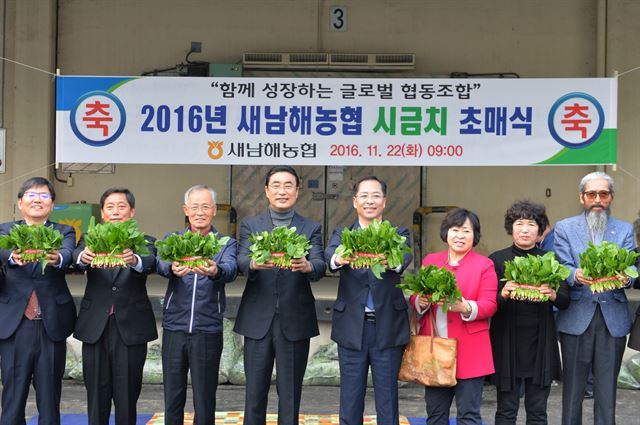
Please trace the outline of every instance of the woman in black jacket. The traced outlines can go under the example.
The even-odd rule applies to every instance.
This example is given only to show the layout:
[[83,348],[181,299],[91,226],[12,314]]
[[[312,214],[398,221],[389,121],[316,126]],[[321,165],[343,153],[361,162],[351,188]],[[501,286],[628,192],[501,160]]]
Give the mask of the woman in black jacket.
[[[498,310],[491,322],[490,331],[495,369],[496,373],[490,377],[497,388],[497,410],[495,416],[495,425],[516,424],[522,385],[524,387],[527,424],[547,424],[546,406],[552,380],[561,378],[560,359],[553,310],[553,306],[563,310],[569,306],[568,286],[563,281],[557,291],[543,284],[541,292],[549,296],[549,302],[535,302],[517,301],[510,298],[516,284],[509,281],[499,281],[497,297]],[[505,229],[513,239],[513,245],[493,253],[488,257],[493,260],[498,280],[505,277],[505,263],[519,256],[542,255],[546,252],[536,246],[537,239],[543,232],[547,222],[544,206],[527,201],[519,201],[512,204],[505,214]]]
[[[635,312],[635,319],[631,330],[629,339],[628,343],[628,347],[640,352],[640,305]],[[634,223],[634,228],[636,236],[636,241],[639,241],[638,235],[640,234],[636,225],[637,219]],[[636,279],[634,286],[635,289],[640,289],[640,279]],[[640,257],[638,257],[636,261],[636,266],[640,271]],[[635,252],[640,252],[640,248],[636,247]]]

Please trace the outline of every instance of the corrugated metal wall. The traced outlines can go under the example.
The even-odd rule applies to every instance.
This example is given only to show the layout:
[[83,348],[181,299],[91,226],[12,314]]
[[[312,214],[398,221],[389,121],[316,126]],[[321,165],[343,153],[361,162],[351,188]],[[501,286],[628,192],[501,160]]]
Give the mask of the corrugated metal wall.
[[[352,202],[353,188],[356,181],[363,177],[374,175],[387,182],[388,188],[388,200],[383,218],[391,221],[394,225],[407,227],[411,230],[413,213],[420,205],[421,196],[420,177],[421,167],[326,166],[305,166],[296,168],[302,179],[296,210],[301,214],[322,223],[326,243],[334,230],[352,223],[356,217]],[[233,165],[232,170],[232,204],[237,210],[239,219],[266,211],[267,201],[264,192],[264,175],[271,166],[247,166]],[[243,77],[343,78],[407,78],[416,76],[408,73],[390,73],[299,71],[264,71],[244,70]]]
[[[325,234],[325,243],[335,229],[353,222],[356,217],[352,202],[353,188],[356,181],[363,177],[374,175],[388,183],[388,198],[383,218],[389,220],[395,225],[405,226],[411,230],[413,211],[420,206],[420,167],[374,167],[370,166],[336,167],[295,167],[302,179],[296,210],[301,214],[322,223]],[[268,205],[264,190],[264,177],[270,166],[237,166],[232,166],[232,204],[237,211],[239,220],[265,211]]]

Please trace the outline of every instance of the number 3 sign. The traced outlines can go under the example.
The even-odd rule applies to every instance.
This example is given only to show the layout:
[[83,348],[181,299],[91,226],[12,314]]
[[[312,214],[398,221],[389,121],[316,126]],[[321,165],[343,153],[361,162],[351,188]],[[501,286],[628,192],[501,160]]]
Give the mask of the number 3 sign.
[[347,30],[347,8],[344,6],[334,6],[330,8],[330,27],[332,31],[342,32]]

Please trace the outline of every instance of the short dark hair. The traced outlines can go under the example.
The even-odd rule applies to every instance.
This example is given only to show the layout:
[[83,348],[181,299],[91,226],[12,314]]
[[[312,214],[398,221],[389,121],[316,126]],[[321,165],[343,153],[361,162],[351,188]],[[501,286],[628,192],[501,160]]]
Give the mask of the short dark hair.
[[449,229],[453,227],[459,227],[463,225],[468,218],[472,225],[474,237],[473,238],[473,244],[474,248],[479,242],[481,237],[481,230],[480,221],[477,215],[472,211],[462,208],[457,208],[448,212],[441,224],[440,233],[441,240],[446,243]]
[[543,227],[542,225],[543,231],[550,227],[550,221],[545,210],[545,212],[542,217],[543,223]]
[[366,177],[360,178],[354,185],[353,192],[354,196],[358,193],[360,184],[365,181],[377,181],[380,185],[384,196],[386,197],[387,193],[387,186],[386,182],[382,180],[375,176],[368,176]]
[[282,165],[278,165],[280,166],[275,166],[268,170],[265,176],[265,186],[269,186],[269,181],[272,175],[276,174],[274,173],[285,172],[291,174],[295,177],[297,188],[300,184],[300,180],[299,176],[294,168],[290,166]]
[[21,186],[19,190],[17,198],[21,199],[28,190],[35,187],[42,186],[46,186],[48,189],[51,196],[52,201],[55,201],[56,194],[52,183],[47,179],[43,177],[34,177],[25,181]]
[[104,204],[107,198],[111,195],[115,193],[125,194],[128,203],[131,208],[135,208],[135,198],[133,194],[129,189],[122,187],[114,187],[106,190],[102,195],[100,199],[100,209],[104,208]]
[[505,229],[509,235],[513,235],[513,226],[514,222],[520,219],[534,220],[538,226],[538,235],[542,235],[548,224],[549,224],[544,205],[525,200],[523,201],[516,201],[508,208],[505,214],[505,220],[504,225]]

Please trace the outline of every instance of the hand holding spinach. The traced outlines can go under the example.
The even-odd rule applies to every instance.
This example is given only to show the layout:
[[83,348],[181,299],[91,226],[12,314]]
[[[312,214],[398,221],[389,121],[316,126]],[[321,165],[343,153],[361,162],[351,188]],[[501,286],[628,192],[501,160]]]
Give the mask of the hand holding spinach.
[[412,252],[406,243],[406,237],[397,234],[397,227],[393,227],[389,221],[378,222],[375,218],[372,223],[365,228],[343,229],[341,236],[341,243],[334,253],[341,258],[353,258],[349,265],[353,268],[370,268],[376,278],[382,279],[381,275],[387,267],[394,270],[403,264],[404,254]]
[[513,260],[505,262],[505,274],[502,281],[510,281],[516,284],[515,289],[510,292],[509,298],[516,301],[545,302],[549,300],[549,296],[541,292],[542,285],[546,284],[555,291],[557,291],[561,282],[569,277],[570,273],[569,269],[559,263],[556,258],[554,252],[548,252],[541,256],[529,254],[526,256],[515,257]]
[[164,240],[159,240],[155,243],[160,259],[166,262],[176,262],[180,265],[192,269],[199,267],[210,267],[209,260],[222,250],[230,239],[228,236],[223,237],[219,237],[217,233],[211,232],[204,236],[198,233],[188,231],[183,234],[172,234]]
[[579,254],[579,266],[582,270],[583,276],[593,279],[589,287],[593,293],[600,293],[624,287],[623,281],[626,277],[637,278],[639,273],[632,267],[635,263],[640,254],[623,248],[619,248],[616,244],[607,241],[603,241],[600,245],[595,246],[591,241],[588,247],[583,253]]
[[249,240],[252,244],[250,247],[251,252],[250,257],[254,260],[257,265],[262,265],[269,261],[271,261],[275,267],[286,269],[292,269],[292,259],[299,259],[306,256],[311,248],[311,244],[305,235],[296,234],[296,227],[279,226],[274,228],[271,232],[264,231],[250,235]]
[[149,251],[146,245],[145,235],[139,230],[138,223],[132,219],[121,222],[107,222],[100,224],[96,224],[94,217],[91,217],[86,235],[84,240],[88,249],[95,254],[90,263],[91,267],[102,268],[126,267],[127,264],[123,257],[123,252],[128,249],[139,255],[149,255]]
[[0,236],[0,248],[17,251],[22,259],[25,263],[38,262],[42,269],[43,275],[49,259],[47,254],[58,250],[62,246],[63,238],[62,234],[52,226],[38,225],[16,224],[11,229],[8,235],[4,235]]
[[444,267],[440,268],[433,265],[429,265],[426,267],[422,266],[419,270],[417,274],[406,274],[403,278],[405,282],[397,285],[396,286],[404,291],[407,295],[417,294],[429,298],[432,303],[441,303],[444,311],[447,311],[448,305],[456,302],[462,299],[461,293],[456,284],[455,274]]

